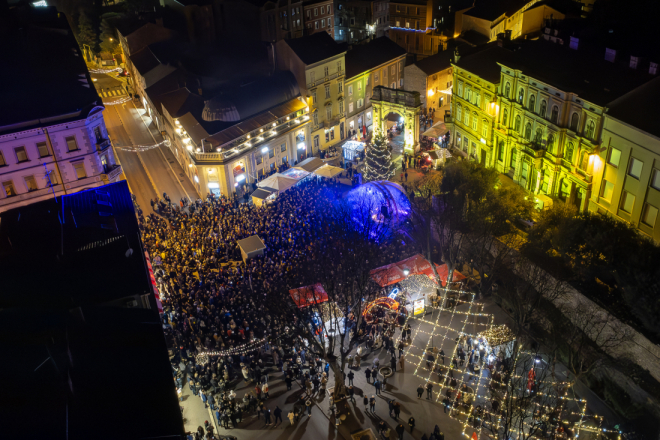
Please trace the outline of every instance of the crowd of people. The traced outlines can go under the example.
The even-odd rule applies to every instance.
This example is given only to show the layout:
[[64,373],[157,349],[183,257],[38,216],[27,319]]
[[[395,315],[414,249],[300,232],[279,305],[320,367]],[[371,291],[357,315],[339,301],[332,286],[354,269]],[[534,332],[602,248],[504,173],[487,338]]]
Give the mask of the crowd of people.
[[[288,290],[302,286],[299,267],[322,263],[322,256],[328,252],[327,224],[337,213],[334,206],[341,193],[335,179],[307,179],[278,196],[272,205],[262,208],[240,203],[238,198],[208,196],[205,201],[199,200],[188,205],[172,203],[166,195],[153,203],[151,212],[145,217],[140,210],[139,224],[146,247],[154,262],[162,299],[164,328],[174,352],[173,365],[176,385],[180,390],[185,386],[216,412],[220,426],[238,426],[245,411],[268,411],[266,403],[269,371],[282,370],[288,380],[298,380],[312,395],[323,387],[328,379],[328,364],[323,369],[316,359],[307,359],[305,354],[309,341],[288,336],[286,316],[272,316],[264,305],[264,296],[276,295],[283,300],[288,300]],[[264,255],[243,263],[237,241],[257,234],[267,246]],[[237,396],[232,390],[241,379],[255,383],[255,392],[243,397]],[[197,436],[211,435],[212,423],[198,431]],[[200,357],[199,353],[212,353]]]

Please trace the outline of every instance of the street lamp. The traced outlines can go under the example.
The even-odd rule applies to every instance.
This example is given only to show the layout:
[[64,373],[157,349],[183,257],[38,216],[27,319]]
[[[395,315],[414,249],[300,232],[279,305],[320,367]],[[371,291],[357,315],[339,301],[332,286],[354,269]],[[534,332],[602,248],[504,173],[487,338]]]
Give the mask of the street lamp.
[[403,273],[406,278],[409,274],[410,273],[408,269],[404,269],[403,272]]

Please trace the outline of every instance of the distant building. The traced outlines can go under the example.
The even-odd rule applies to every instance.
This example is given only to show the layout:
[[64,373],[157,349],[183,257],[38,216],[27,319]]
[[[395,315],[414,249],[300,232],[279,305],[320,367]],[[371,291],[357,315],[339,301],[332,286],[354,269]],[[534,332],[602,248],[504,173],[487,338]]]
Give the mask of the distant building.
[[373,12],[373,23],[371,24],[375,26],[375,37],[378,38],[384,36],[388,36],[389,22],[389,0],[376,0],[372,2]]
[[349,135],[354,131],[362,136],[363,126],[370,128],[373,124],[371,100],[373,87],[380,85],[391,88],[403,88],[406,51],[386,37],[380,37],[368,43],[356,46],[346,53],[346,76],[344,88],[346,92],[344,98],[346,113],[346,122],[348,127]]
[[303,36],[305,27],[303,0],[273,0],[265,3],[261,8],[261,37],[263,41],[274,42],[289,38],[298,38]]
[[442,111],[451,101],[451,94],[453,77],[451,63],[455,61],[455,51],[459,50],[456,44],[450,44],[447,49],[436,54],[409,65],[404,68],[404,86],[405,90],[420,92],[421,103],[424,108],[435,108]]
[[471,30],[487,38],[487,41],[494,41],[498,34],[508,32],[511,39],[533,35],[538,37],[547,20],[562,20],[566,15],[552,6],[552,2],[543,2],[539,0],[510,0],[495,2],[488,0],[478,0],[473,7],[462,13],[461,29],[457,33],[463,34]]
[[334,36],[335,40],[339,42],[354,43],[360,42],[374,37],[376,30],[372,8],[375,6],[373,2],[364,0],[337,0],[335,3],[335,12],[336,16],[335,21],[336,28]]
[[441,12],[436,6],[434,1],[416,0],[389,1],[389,37],[408,52],[417,55],[418,59],[435,54],[443,50],[448,38],[438,27],[437,15]]
[[326,150],[346,138],[347,132],[345,125],[344,88],[346,47],[335,42],[329,34],[323,32],[298,39],[284,40],[277,43],[277,55],[278,69],[291,71],[297,80],[301,94],[308,102],[311,121],[312,150],[313,154],[320,150]]
[[312,0],[303,2],[304,16],[304,22],[305,28],[304,35],[311,35],[320,32],[325,32],[333,38],[335,37],[335,19],[332,0]]
[[[81,52],[65,18],[57,16],[57,11],[40,9],[38,16],[27,13],[10,21],[14,27],[5,30],[0,57],[14,67],[0,70],[0,78],[5,86],[0,97],[0,192],[0,212],[46,199],[99,186],[118,180],[122,170],[116,163],[103,118],[103,104],[94,87]],[[33,66],[48,65],[48,75]]]

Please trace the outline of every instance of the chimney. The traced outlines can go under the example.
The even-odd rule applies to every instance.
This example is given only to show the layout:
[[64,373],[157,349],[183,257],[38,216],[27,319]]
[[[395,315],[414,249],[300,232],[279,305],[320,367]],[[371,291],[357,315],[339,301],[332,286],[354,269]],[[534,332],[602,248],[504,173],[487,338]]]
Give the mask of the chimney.
[[511,41],[512,31],[512,30],[508,29],[510,30],[505,30],[505,40],[507,41]]
[[198,93],[201,97],[203,94],[201,83],[199,79],[200,78],[197,78],[198,92]]
[[617,51],[613,49],[606,48],[604,60],[614,63],[616,58],[616,53]]
[[454,63],[458,63],[461,57],[460,56],[459,50],[458,47],[455,47],[454,52]]
[[570,39],[570,43],[569,45],[570,49],[577,50],[578,50],[579,42],[579,38],[578,38],[571,36]]

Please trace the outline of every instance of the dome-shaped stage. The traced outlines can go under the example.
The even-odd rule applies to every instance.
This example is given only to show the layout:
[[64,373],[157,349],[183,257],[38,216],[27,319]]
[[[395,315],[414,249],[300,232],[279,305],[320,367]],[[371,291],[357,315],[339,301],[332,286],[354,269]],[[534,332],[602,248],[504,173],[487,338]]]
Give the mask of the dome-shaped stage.
[[378,221],[384,221],[389,218],[396,223],[404,220],[411,213],[411,204],[404,190],[399,184],[388,181],[373,181],[359,186],[349,191],[347,198],[354,212],[358,217],[368,212],[371,218]]

